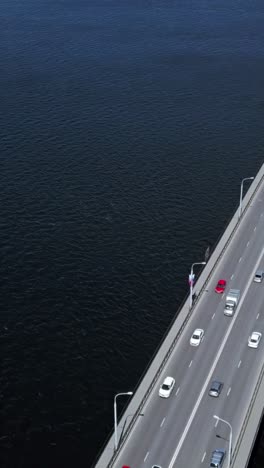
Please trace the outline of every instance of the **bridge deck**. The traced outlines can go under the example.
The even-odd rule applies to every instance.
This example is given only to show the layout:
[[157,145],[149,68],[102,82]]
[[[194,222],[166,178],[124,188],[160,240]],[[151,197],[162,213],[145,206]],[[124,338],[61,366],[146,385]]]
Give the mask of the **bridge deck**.
[[[126,441],[133,428],[138,422],[144,412],[144,407],[149,395],[154,387],[170,357],[179,338],[195,311],[201,299],[206,291],[207,285],[215,271],[221,262],[225,252],[231,241],[234,242],[246,215],[264,185],[264,163],[245,196],[243,202],[243,211],[239,222],[238,217],[238,209],[235,213],[218,243],[211,255],[194,288],[198,298],[190,312],[189,307],[189,299],[186,300],[181,309],[177,314],[176,318],[151,363],[146,373],[139,384],[135,393],[121,419],[118,426],[118,437],[122,439],[119,447],[121,448]],[[238,468],[246,467],[247,463],[261,418],[263,407],[263,400],[264,382],[260,378],[259,385],[250,402],[246,420],[244,420],[239,434],[236,439],[236,445],[233,449],[233,458],[234,468]],[[108,441],[105,447],[97,461],[95,468],[107,468],[115,465],[114,446],[114,435],[112,435]]]

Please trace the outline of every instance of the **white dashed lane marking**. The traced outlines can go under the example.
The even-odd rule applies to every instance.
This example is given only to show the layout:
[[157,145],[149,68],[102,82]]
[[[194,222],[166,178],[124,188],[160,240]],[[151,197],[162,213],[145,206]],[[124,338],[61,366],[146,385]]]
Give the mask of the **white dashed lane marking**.
[[164,423],[166,418],[164,417],[160,425],[160,427],[162,427]]
[[242,363],[241,359],[238,364],[238,369],[241,365],[241,361]]
[[148,451],[144,459],[144,462],[147,460],[149,453]]
[[256,317],[256,320],[258,320],[259,316],[259,312]]
[[228,389],[227,395],[228,397],[231,391],[231,387]]
[[179,387],[176,392],[175,395],[176,397],[178,395],[180,388],[181,387]]
[[215,313],[213,314],[211,319],[213,319],[215,317]]
[[204,452],[204,454],[202,458],[201,462],[202,464],[204,460],[206,455],[206,452]]
[[189,369],[191,366],[193,361],[191,361],[189,365]]

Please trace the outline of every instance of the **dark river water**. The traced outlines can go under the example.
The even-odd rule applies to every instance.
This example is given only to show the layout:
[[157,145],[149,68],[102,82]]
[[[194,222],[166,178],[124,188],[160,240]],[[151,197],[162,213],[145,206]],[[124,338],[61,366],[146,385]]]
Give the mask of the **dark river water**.
[[[133,390],[187,293],[190,264],[203,259],[206,248],[215,244],[238,204],[241,178],[255,175],[263,161],[264,71],[264,0],[84,0],[2,0],[0,10],[0,120],[1,162],[0,179],[1,293],[0,336],[1,350],[0,375],[0,468],[90,468],[113,426],[113,397],[117,392]],[[264,430],[262,426],[250,468],[264,466]]]

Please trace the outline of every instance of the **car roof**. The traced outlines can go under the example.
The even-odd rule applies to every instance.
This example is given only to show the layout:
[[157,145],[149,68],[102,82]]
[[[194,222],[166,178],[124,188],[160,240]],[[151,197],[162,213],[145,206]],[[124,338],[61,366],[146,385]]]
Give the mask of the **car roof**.
[[222,382],[215,380],[213,382],[212,380],[211,387],[212,388],[219,388],[222,384]]
[[251,338],[257,338],[261,336],[261,333],[259,332],[254,331],[253,333],[252,331]]
[[221,456],[225,454],[225,450],[223,449],[216,449],[215,451],[214,449],[213,455],[216,456]]
[[225,454],[225,450],[223,449],[216,449],[212,454],[212,461],[221,461],[221,460]]
[[218,282],[218,284],[226,284],[226,280],[222,279],[221,278]]
[[174,378],[169,376],[167,376],[164,381],[165,384],[171,384],[173,382]]

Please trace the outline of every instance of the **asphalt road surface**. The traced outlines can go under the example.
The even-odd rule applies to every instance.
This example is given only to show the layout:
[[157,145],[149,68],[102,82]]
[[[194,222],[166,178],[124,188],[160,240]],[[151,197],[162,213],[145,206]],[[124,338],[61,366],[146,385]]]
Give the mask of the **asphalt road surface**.
[[[257,268],[264,268],[264,192],[263,185],[245,216],[237,233],[227,249],[193,315],[180,338],[158,382],[142,410],[143,416],[139,418],[114,464],[114,468],[120,468],[124,465],[128,465],[132,468],[151,468],[155,464],[163,468],[209,467],[212,450],[223,447],[228,453],[229,439],[229,427],[213,418],[214,414],[230,422],[233,429],[233,449],[235,446],[240,427],[252,396],[263,361],[264,354],[264,281],[259,284],[252,281]],[[226,295],[230,288],[240,289],[241,295],[239,304],[233,317],[224,316],[224,307]],[[168,399],[163,399],[158,396],[159,386],[167,375],[175,377],[176,382],[172,394]],[[224,384],[221,394],[217,399],[207,395],[212,379],[221,380]],[[203,328],[205,332],[204,341],[197,347],[190,346],[190,338],[195,328]],[[247,341],[252,331],[259,331],[263,333],[258,349],[249,348]],[[228,281],[225,292],[222,296],[214,292],[217,281],[222,278]],[[227,455],[223,466],[227,466]]]

